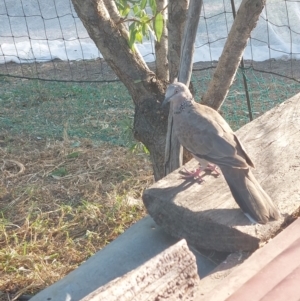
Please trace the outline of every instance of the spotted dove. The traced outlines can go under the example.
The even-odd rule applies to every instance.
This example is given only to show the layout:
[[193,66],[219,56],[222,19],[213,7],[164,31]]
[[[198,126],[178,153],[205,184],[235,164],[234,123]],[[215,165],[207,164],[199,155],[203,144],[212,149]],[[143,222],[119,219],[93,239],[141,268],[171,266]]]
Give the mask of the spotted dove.
[[[201,170],[207,167],[214,171],[216,165],[220,168],[235,200],[246,216],[253,222],[264,224],[272,220],[277,220],[281,215],[270,198],[257,181],[250,169],[254,164],[246,152],[243,146],[228,124],[218,112],[207,106],[195,102],[192,95],[187,87],[181,83],[177,82],[169,85],[163,105],[172,101],[173,119],[173,126],[180,143],[199,161],[202,166]],[[199,171],[191,175],[199,174]]]

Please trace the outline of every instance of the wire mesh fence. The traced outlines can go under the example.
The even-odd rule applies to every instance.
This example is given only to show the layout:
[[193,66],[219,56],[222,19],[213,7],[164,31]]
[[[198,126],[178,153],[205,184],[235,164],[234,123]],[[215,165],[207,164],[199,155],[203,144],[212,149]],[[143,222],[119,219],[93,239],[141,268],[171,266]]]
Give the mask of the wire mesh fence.
[[[34,0],[27,2],[20,0],[0,0],[0,79],[2,87],[1,100],[0,127],[11,131],[31,133],[39,137],[54,137],[61,136],[63,131],[67,131],[69,135],[83,137],[125,145],[130,141],[129,133],[132,122],[134,109],[130,96],[123,85],[102,57],[75,12],[70,0]],[[244,54],[244,68],[240,67],[221,112],[235,130],[250,120],[246,97],[248,93],[251,106],[251,114],[255,118],[300,90],[300,1],[276,0],[269,0],[249,41]],[[214,0],[204,2],[200,20],[195,48],[194,68],[192,81],[196,90],[196,99],[200,100],[211,78],[232,24],[234,7],[237,9],[242,0]],[[155,57],[153,39],[137,47],[151,68],[155,68]],[[246,89],[243,77],[248,81]]]

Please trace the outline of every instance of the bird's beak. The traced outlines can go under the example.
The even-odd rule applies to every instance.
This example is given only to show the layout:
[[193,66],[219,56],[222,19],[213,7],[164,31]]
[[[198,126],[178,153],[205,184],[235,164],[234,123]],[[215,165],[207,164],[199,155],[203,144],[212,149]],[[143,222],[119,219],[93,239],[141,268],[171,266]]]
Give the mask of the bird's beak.
[[166,97],[163,102],[161,106],[164,107],[170,100],[170,99],[172,96],[168,97]]

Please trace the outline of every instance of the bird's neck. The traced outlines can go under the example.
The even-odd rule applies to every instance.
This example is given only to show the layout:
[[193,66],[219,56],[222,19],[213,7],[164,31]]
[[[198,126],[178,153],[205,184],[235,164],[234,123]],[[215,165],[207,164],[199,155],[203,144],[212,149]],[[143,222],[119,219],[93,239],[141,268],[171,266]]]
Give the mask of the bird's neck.
[[194,101],[193,99],[186,99],[184,100],[179,102],[175,104],[174,102],[174,104],[173,113],[175,114],[179,114],[186,110],[187,108],[192,106]]

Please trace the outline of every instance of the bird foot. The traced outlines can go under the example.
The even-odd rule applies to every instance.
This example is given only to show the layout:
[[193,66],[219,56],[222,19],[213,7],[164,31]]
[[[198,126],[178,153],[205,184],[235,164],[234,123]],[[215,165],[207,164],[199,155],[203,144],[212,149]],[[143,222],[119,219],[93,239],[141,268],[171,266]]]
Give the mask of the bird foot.
[[213,172],[215,172],[217,177],[221,174],[220,173],[217,169],[218,169],[218,166],[210,163],[208,164],[207,165],[205,169],[206,170]]
[[181,178],[185,179],[189,179],[193,178],[194,179],[198,179],[199,183],[201,183],[205,181],[200,174],[203,171],[200,167],[198,168],[191,172],[192,171],[188,171],[185,167],[184,170],[184,174]]

